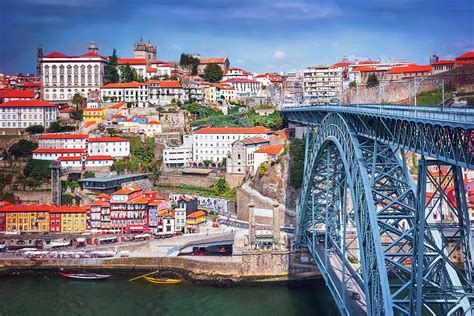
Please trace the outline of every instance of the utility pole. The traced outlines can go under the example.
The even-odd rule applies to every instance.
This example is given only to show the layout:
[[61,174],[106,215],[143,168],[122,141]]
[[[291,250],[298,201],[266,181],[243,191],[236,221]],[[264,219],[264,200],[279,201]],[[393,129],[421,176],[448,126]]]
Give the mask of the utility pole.
[[414,104],[416,108],[417,105],[417,88],[416,77],[414,77]]

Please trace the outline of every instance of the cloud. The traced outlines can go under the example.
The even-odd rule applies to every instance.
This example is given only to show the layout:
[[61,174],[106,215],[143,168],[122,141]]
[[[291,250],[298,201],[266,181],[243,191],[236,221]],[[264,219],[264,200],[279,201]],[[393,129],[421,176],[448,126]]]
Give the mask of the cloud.
[[272,58],[275,60],[285,60],[287,56],[286,57],[286,53],[282,50],[280,49],[276,49],[273,53]]

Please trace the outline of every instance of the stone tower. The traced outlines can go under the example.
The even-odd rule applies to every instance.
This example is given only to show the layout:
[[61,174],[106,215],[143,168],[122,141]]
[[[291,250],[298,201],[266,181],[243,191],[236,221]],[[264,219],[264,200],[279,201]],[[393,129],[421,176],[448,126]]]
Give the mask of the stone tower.
[[98,48],[95,42],[91,42],[91,43],[88,49],[89,52],[95,53],[97,54],[99,49]]
[[36,68],[37,74],[40,78],[42,74],[42,66],[43,50],[41,45],[39,45],[37,49],[37,63]]
[[146,59],[148,64],[156,60],[157,51],[156,46],[155,46],[148,41],[148,43],[143,42],[142,38],[137,44],[135,44],[134,53],[134,57],[137,58],[142,58]]

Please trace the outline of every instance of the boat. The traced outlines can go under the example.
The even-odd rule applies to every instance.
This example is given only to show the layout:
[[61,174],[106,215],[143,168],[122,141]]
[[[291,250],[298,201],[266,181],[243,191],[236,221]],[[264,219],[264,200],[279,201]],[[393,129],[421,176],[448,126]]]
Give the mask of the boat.
[[111,275],[104,274],[88,273],[72,273],[58,272],[58,274],[66,278],[74,279],[79,280],[102,280],[107,279],[111,277]]
[[159,284],[170,285],[182,283],[180,282],[183,280],[177,279],[161,278],[145,277],[144,278],[145,280],[151,283],[155,284]]

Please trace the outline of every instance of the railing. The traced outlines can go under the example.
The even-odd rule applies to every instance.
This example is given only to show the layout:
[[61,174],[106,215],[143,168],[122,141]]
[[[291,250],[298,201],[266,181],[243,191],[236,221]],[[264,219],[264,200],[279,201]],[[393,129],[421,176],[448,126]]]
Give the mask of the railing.
[[431,107],[409,106],[379,105],[353,105],[349,106],[339,105],[341,106],[336,105],[332,106],[308,106],[284,108],[284,111],[295,111],[311,109],[311,110],[333,112],[348,112],[355,113],[374,114],[386,116],[392,116],[408,118],[416,118],[440,121],[474,124],[474,109],[468,108],[441,108]]

